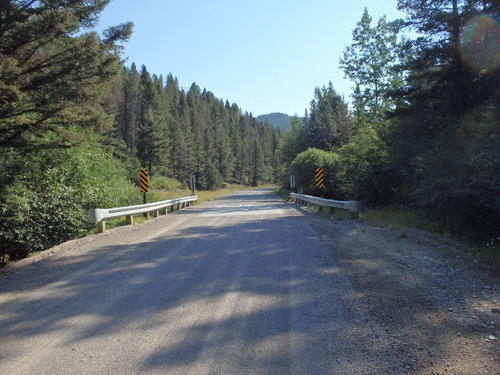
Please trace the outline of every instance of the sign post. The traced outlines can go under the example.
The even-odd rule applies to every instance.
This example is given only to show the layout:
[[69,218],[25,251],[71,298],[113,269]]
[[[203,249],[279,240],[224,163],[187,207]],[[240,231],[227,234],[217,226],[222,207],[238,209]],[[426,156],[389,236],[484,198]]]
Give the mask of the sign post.
[[190,180],[190,185],[193,197],[195,194],[196,180],[195,175],[191,175]]
[[295,181],[295,177],[296,176],[292,175],[290,177],[290,188],[293,189],[294,189],[296,185]]

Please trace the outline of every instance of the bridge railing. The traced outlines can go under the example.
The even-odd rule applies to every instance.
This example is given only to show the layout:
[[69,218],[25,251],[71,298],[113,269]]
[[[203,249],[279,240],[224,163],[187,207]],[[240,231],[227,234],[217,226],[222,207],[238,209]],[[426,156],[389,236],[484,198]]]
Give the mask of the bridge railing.
[[147,218],[149,219],[149,213],[153,212],[155,216],[159,215],[161,210],[163,214],[166,214],[168,207],[173,207],[177,206],[177,209],[183,208],[190,205],[193,202],[197,201],[197,195],[186,197],[139,205],[105,209],[93,209],[87,211],[88,223],[97,223],[98,232],[101,233],[105,230],[105,220],[108,219],[126,216],[126,224],[133,224],[133,215],[140,214],[147,214]]
[[365,206],[364,201],[343,201],[331,200],[308,195],[292,193],[289,195],[297,202],[304,204],[306,202],[316,206],[336,208],[349,210],[350,212],[357,213],[365,211]]

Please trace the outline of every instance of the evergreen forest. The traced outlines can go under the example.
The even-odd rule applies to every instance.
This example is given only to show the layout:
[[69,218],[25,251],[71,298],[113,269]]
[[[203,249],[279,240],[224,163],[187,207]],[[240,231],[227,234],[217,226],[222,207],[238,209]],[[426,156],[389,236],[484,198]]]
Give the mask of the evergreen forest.
[[[165,77],[133,64],[127,67],[121,59],[121,48],[134,30],[131,22],[110,27],[101,33],[94,32],[99,16],[110,0],[5,0],[0,3],[0,208],[0,254],[2,261],[19,259],[62,242],[88,234],[86,210],[142,203],[138,182],[138,170],[148,169],[153,189],[164,190],[172,179],[185,186],[193,174],[200,189],[215,189],[231,182],[254,185],[273,183],[288,187],[289,175],[295,175],[298,191],[328,198],[365,200],[368,207],[387,207],[398,210],[413,210],[429,221],[438,222],[443,229],[456,234],[465,233],[498,249],[500,242],[500,0],[398,0],[398,7],[407,15],[402,20],[372,19],[367,8],[353,27],[352,42],[339,57],[339,64],[353,87],[350,101],[337,93],[333,82],[311,89],[313,97],[303,117],[293,117],[289,128],[283,132],[246,112],[193,83],[188,90],[181,88],[172,72]],[[313,171],[319,166],[325,169],[325,189],[315,188]]]

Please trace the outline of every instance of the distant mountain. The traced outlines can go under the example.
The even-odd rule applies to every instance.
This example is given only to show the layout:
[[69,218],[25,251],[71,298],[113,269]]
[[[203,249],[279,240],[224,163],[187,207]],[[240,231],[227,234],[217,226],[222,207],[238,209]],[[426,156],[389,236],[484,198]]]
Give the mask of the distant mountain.
[[267,120],[269,124],[275,127],[280,129],[282,133],[291,126],[291,121],[292,117],[286,114],[280,113],[272,113],[268,114],[262,115],[256,117],[257,121],[263,122],[263,123]]

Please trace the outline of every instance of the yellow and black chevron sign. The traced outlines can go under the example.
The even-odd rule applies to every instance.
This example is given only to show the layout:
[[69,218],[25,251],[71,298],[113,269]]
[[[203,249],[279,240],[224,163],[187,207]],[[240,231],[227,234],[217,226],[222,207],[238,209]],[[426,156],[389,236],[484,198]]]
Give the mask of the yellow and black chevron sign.
[[148,172],[146,169],[142,169],[141,171],[140,169],[140,186],[141,192],[148,192],[149,188],[149,183]]
[[323,188],[324,186],[324,172],[323,168],[317,168],[316,171],[316,186],[319,188]]

